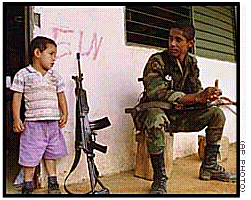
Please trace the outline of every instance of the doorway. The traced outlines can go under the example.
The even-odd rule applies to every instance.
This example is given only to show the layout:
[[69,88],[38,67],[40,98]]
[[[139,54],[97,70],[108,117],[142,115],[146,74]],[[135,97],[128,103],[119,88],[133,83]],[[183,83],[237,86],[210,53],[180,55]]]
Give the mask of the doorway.
[[[19,142],[20,134],[14,133],[12,127],[13,123],[12,116],[12,92],[8,89],[11,83],[16,72],[28,64],[28,56],[27,58],[29,39],[29,6],[13,6],[9,4],[4,3],[3,6],[4,32],[4,48],[3,46],[4,58],[3,69],[5,81],[4,87],[5,97],[4,104],[5,112],[3,118],[5,121],[4,125],[5,129],[4,139],[3,143],[4,161],[5,166],[4,169],[4,176],[6,176],[6,191],[5,189],[6,194],[10,194],[13,189],[13,184],[15,179],[20,171],[21,167],[18,165],[19,147]],[[21,115],[21,119],[24,120],[24,107],[22,101]]]

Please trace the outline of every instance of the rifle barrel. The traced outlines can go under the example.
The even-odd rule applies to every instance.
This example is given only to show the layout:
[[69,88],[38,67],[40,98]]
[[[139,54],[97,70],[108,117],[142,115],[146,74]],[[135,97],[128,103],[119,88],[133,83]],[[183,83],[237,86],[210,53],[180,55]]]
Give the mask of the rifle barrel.
[[81,83],[82,79],[83,74],[81,72],[80,59],[80,53],[77,53],[78,67],[79,76],[79,80],[81,88],[82,88],[82,81]]

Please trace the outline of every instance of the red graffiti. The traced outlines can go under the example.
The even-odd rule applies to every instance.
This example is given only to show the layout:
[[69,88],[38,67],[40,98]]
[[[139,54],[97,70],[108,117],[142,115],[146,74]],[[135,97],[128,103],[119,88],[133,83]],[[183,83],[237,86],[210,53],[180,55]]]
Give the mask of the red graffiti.
[[72,33],[75,31],[67,29],[55,28],[54,26],[53,31],[53,36],[54,40],[57,40],[58,36],[58,33],[62,32],[63,33]]
[[[67,41],[67,37],[73,37],[73,35],[68,35],[76,33],[76,31],[68,29],[54,28],[53,29],[53,37],[57,44],[60,53],[57,55],[57,59],[59,59],[68,55],[71,56],[72,54],[71,47],[72,43]],[[96,60],[100,49],[103,38],[104,37],[100,37],[98,40],[97,34],[98,33],[94,32],[91,40],[89,45],[88,46],[87,50],[83,50],[83,44],[84,31],[82,30],[79,31],[79,36],[78,49],[81,56],[87,56],[87,57],[91,55],[91,52],[93,52],[93,56],[92,59],[95,60]]]
[[90,47],[89,48],[86,52],[82,52],[82,43],[83,35],[83,31],[80,31],[80,35],[79,48],[79,52],[81,56],[85,56],[84,55],[88,56],[90,54],[94,47],[93,60],[96,60],[98,54],[103,38],[102,36],[99,41],[99,43],[97,37],[97,33],[93,33],[93,36]]
[[58,49],[60,49],[60,55],[59,53],[56,57],[56,59],[59,59],[65,56],[70,55],[72,54],[70,46],[71,46],[71,43],[66,41],[62,41],[62,39],[59,39],[59,36],[63,36],[61,37],[67,36],[64,34],[73,34],[74,32],[73,30],[67,29],[55,28],[54,26],[53,30],[53,34],[54,42],[55,40],[58,46]]

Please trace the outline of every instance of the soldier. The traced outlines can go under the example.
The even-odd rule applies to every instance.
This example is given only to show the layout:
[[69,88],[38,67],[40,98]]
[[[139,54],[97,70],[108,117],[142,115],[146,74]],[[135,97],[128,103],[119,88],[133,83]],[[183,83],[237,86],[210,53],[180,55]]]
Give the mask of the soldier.
[[[188,21],[182,20],[175,23],[170,29],[168,49],[160,53],[153,54],[148,61],[143,72],[144,94],[140,102],[157,101],[169,102],[173,105],[188,105],[192,104],[194,105],[211,102],[218,99],[222,93],[218,86],[217,80],[214,87],[208,87],[203,90],[199,77],[199,71],[196,58],[188,52],[193,46],[195,42],[194,38],[195,32],[193,25]],[[225,171],[225,169],[217,164],[217,154],[219,150],[223,129],[225,122],[225,116],[222,110],[216,107],[202,109],[174,110],[172,111],[159,108],[148,108],[145,114],[145,119],[142,128],[143,133],[146,134],[148,150],[150,154],[153,169],[154,173],[153,178],[154,181],[151,188],[151,194],[166,194],[166,184],[168,177],[166,177],[163,151],[165,146],[165,135],[169,121],[173,132],[190,132],[199,131],[206,127],[206,139],[205,156],[200,169],[199,176],[201,180],[236,181],[236,175]]]

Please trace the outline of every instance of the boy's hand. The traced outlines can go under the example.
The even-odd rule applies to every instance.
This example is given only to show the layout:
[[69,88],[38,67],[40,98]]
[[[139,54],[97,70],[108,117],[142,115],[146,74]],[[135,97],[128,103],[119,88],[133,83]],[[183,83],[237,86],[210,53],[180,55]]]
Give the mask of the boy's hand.
[[67,122],[67,115],[62,115],[59,122],[59,126],[60,128],[64,128]]
[[13,131],[17,133],[19,133],[23,132],[25,128],[24,127],[23,123],[22,123],[21,119],[14,119],[13,124]]
[[58,97],[59,105],[62,115],[59,122],[59,126],[60,128],[64,128],[66,123],[67,123],[68,113],[66,98],[64,92],[59,92],[61,93],[57,93]]

